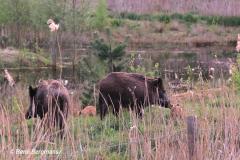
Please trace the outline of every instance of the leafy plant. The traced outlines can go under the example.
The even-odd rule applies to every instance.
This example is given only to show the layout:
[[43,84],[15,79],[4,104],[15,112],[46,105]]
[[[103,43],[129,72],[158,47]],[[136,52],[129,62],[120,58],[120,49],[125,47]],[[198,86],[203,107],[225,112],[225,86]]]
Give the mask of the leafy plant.
[[109,28],[107,31],[107,41],[103,39],[98,37],[98,35],[94,35],[96,36],[96,38],[91,44],[91,48],[92,48],[95,55],[102,61],[106,62],[107,65],[109,69],[108,68],[108,72],[118,71],[122,69],[123,65],[121,64],[125,63],[122,61],[123,57],[125,54],[125,50],[127,46],[127,38],[124,42],[112,44],[111,35]]
[[128,70],[131,72],[144,74],[145,75],[151,77],[159,77],[161,73],[160,72],[160,65],[161,64],[157,63],[154,64],[151,59],[148,59],[142,58],[140,54],[136,55],[138,54],[131,54],[131,56]]
[[237,60],[237,64],[233,67],[233,71],[232,78],[234,85],[237,89],[239,92],[240,90],[240,56],[238,53]]
[[96,10],[95,16],[93,20],[93,26],[100,30],[101,30],[105,27],[108,22],[108,17],[107,4],[106,0],[99,0]]

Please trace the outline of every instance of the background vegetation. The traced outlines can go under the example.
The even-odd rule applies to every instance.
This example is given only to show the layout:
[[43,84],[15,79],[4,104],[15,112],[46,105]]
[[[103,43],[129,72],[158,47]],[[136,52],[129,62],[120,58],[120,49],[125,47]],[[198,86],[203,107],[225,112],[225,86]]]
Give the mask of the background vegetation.
[[[186,5],[187,0],[171,1],[155,0],[141,1],[127,1],[101,0],[97,1],[79,0],[44,0],[40,1],[30,0],[0,0],[0,68],[12,67],[17,68],[50,66],[50,41],[52,36],[46,23],[49,18],[60,24],[60,28],[57,34],[63,57],[63,64],[66,70],[64,77],[69,80],[67,87],[70,93],[74,108],[73,114],[68,121],[68,131],[65,139],[61,139],[42,127],[40,119],[25,120],[24,115],[28,105],[27,85],[37,83],[40,79],[57,77],[36,70],[35,77],[30,69],[16,74],[17,84],[15,88],[10,88],[1,73],[0,78],[0,159],[100,159],[130,159],[132,154],[130,146],[134,144],[138,158],[149,159],[188,159],[186,116],[196,116],[198,123],[198,133],[196,139],[197,159],[239,159],[239,124],[240,116],[239,104],[240,79],[239,54],[235,50],[237,35],[240,31],[239,4],[237,0],[222,1],[218,0],[207,1],[193,0]],[[78,115],[80,109],[87,105],[97,105],[97,82],[111,71],[122,71],[139,73],[152,77],[163,77],[167,91],[173,105],[179,105],[183,110],[180,117],[174,115],[171,110],[153,106],[145,109],[144,119],[136,119],[135,115],[131,112],[124,110],[118,118],[110,114],[102,121],[97,117],[82,117]],[[22,155],[9,153],[11,150],[16,151],[16,149],[54,149],[62,151],[60,155],[32,155],[26,154]],[[204,56],[202,52],[206,52],[211,59],[201,65],[192,67],[200,56]],[[164,61],[172,55],[177,55],[172,63],[175,68],[171,70]],[[179,57],[186,59],[187,65],[181,69],[176,63]],[[131,139],[130,135],[133,129],[137,129],[135,141]],[[228,63],[226,73],[222,69]],[[179,91],[174,88],[186,87]],[[221,65],[212,67],[212,63]],[[231,64],[224,60],[231,59]],[[193,50],[199,53],[192,55]]]

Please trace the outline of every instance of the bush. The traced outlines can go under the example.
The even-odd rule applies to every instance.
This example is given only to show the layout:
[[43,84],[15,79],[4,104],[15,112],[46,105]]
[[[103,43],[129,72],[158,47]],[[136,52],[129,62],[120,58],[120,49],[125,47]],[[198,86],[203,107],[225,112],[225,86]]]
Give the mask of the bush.
[[107,4],[106,0],[100,0],[98,3],[98,4],[95,15],[93,23],[94,27],[96,27],[96,28],[101,30],[102,29],[107,25],[108,21],[108,17]]
[[217,16],[203,16],[202,15],[201,20],[206,21],[208,25],[217,25],[232,26],[239,26],[240,24],[240,17],[234,16],[229,17]]
[[168,23],[170,22],[171,18],[169,15],[159,15],[158,17],[157,15],[157,20],[161,22]]
[[175,13],[171,15],[172,20],[173,19],[176,19],[183,20],[184,15],[183,17],[183,15],[178,13]]
[[114,27],[119,27],[123,25],[123,20],[119,18],[117,19],[112,19],[111,22],[111,26]]
[[121,16],[119,17],[124,18],[132,20],[140,20],[141,18],[139,17],[141,16],[134,13],[126,13],[124,12],[119,15]]
[[234,88],[235,86],[237,90],[240,91],[240,56],[238,53],[237,62],[237,63],[233,68],[232,81],[233,79]]
[[198,21],[198,17],[197,16],[190,13],[187,14],[183,16],[184,21],[188,22],[189,23],[196,23]]

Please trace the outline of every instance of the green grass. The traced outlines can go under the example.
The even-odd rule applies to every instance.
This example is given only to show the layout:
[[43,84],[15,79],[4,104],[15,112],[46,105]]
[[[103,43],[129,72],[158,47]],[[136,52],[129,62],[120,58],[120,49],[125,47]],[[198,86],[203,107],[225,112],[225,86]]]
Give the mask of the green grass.
[[[99,116],[93,117],[70,117],[68,124],[69,131],[65,139],[62,140],[58,138],[50,140],[48,138],[37,140],[41,136],[40,131],[37,127],[41,121],[36,119],[32,120],[21,119],[26,108],[25,106],[27,99],[24,98],[26,94],[19,90],[20,92],[17,103],[20,109],[13,114],[8,106],[11,103],[3,103],[6,109],[5,116],[1,119],[4,125],[2,135],[0,139],[1,146],[5,148],[1,155],[8,159],[12,156],[7,153],[8,149],[12,148],[26,149],[26,146],[35,147],[38,149],[54,149],[62,151],[59,159],[94,159],[98,156],[104,159],[120,159],[124,160],[130,158],[130,144],[129,133],[136,125],[138,138],[137,139],[138,144],[136,150],[139,157],[144,157],[146,151],[144,147],[147,142],[151,144],[150,148],[153,158],[160,154],[158,158],[162,159],[164,154],[168,160],[170,157],[182,159],[185,159],[188,152],[187,148],[186,133],[186,125],[185,118],[181,119],[172,119],[170,109],[162,108],[158,106],[146,107],[143,119],[136,119],[134,115],[125,109],[117,118],[110,113],[101,121]],[[194,90],[195,95],[191,98],[190,96],[177,98],[171,97],[184,109],[184,116],[194,115],[198,118],[199,136],[197,139],[197,143],[200,155],[204,155],[206,159],[210,159],[221,153],[217,152],[219,144],[224,144],[230,146],[222,149],[225,153],[238,148],[238,145],[232,142],[239,137],[238,131],[240,116],[240,101],[236,98],[240,96],[229,88],[228,89],[217,93],[211,92],[212,97],[208,97],[208,94],[203,93],[199,89]],[[50,155],[34,155],[35,158],[43,158],[43,156],[50,158]],[[18,117],[22,120],[14,121],[13,115]],[[30,155],[23,155],[20,159],[25,158]],[[237,152],[233,152],[232,155],[237,155]],[[8,121],[6,117],[13,119]],[[27,134],[23,131],[27,129]],[[18,155],[13,155],[16,159]],[[229,106],[223,105],[228,103]],[[7,131],[9,126],[10,132]],[[161,150],[158,149],[160,146]]]
[[50,58],[49,56],[45,56],[48,54],[38,53],[33,53],[29,51],[26,49],[22,50],[21,49],[19,56],[18,55],[18,60],[20,64],[20,65],[27,66],[49,66],[51,63]]
[[157,21],[161,22],[168,23],[172,20],[178,20],[185,23],[189,23],[191,24],[199,22],[208,24],[209,25],[214,25],[233,26],[240,26],[240,17],[238,16],[230,16],[226,17],[222,16],[204,16],[192,13],[181,14],[177,13],[171,14],[160,14],[162,13],[156,14],[145,14],[127,13],[125,12],[120,14],[120,17],[124,19],[136,20],[137,21],[143,20],[152,21]]

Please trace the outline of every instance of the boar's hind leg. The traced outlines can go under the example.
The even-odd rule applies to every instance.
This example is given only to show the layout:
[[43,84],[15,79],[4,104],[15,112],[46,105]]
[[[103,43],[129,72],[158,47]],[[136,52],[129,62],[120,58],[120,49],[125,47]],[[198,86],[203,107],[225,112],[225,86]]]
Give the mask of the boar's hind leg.
[[102,121],[105,116],[107,111],[107,105],[102,96],[99,97],[99,102],[100,116],[100,117]]
[[113,102],[112,107],[113,105],[112,109],[114,109],[112,111],[115,116],[118,116],[119,114],[120,104],[117,102]]
[[136,109],[135,109],[137,117],[142,118],[143,116],[143,109],[142,105],[137,105]]

